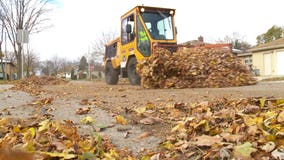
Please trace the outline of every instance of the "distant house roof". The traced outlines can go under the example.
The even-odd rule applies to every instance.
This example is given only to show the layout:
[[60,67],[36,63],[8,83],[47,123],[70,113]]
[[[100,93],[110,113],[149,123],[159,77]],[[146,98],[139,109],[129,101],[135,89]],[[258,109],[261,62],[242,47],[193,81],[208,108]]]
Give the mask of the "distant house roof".
[[237,54],[238,57],[248,57],[252,56],[252,53],[244,53],[240,54]]
[[[11,64],[9,65],[15,66],[15,64],[13,62],[5,60],[2,61],[5,65],[5,62],[7,64]],[[0,64],[2,64],[1,61],[1,60],[0,59]]]
[[270,50],[275,49],[284,48],[284,38],[280,38],[280,39],[275,40],[261,45],[254,47],[251,49],[249,50],[252,52],[262,51],[266,50]]
[[237,54],[243,54],[245,52],[243,51],[242,50],[233,48],[232,51],[232,53]]

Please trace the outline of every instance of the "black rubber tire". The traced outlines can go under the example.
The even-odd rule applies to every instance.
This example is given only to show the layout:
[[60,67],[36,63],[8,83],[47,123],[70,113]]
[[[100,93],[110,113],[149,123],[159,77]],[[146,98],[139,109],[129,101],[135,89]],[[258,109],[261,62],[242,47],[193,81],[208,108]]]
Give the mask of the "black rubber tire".
[[110,63],[112,62],[107,62],[105,69],[105,79],[106,83],[112,85],[116,85],[118,83],[119,77],[119,70],[113,68],[112,64]]
[[131,85],[140,85],[140,80],[141,82],[140,76],[137,74],[136,69],[137,61],[135,57],[131,57],[128,62],[127,68],[128,78]]

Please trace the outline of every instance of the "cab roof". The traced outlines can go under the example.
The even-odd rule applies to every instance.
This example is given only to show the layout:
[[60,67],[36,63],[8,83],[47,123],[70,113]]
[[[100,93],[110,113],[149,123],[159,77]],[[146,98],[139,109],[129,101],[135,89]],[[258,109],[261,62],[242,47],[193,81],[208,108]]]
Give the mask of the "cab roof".
[[152,12],[150,11],[155,12],[155,11],[168,12],[173,11],[173,15],[175,13],[175,9],[169,8],[156,7],[150,6],[145,6],[141,5],[143,6],[137,6],[127,12],[120,17],[123,18],[131,13],[135,11],[141,11],[142,8],[144,8],[144,10],[150,12],[148,11]]

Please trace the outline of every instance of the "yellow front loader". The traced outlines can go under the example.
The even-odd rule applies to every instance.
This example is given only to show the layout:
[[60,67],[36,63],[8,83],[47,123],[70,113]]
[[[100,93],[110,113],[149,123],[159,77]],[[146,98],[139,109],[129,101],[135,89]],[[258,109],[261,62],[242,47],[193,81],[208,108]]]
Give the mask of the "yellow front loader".
[[142,60],[152,55],[153,50],[157,47],[165,47],[169,49],[175,49],[177,44],[176,37],[176,30],[174,26],[174,21],[175,9],[141,6],[137,6],[123,15],[121,18],[121,24],[120,37],[106,44],[105,57],[104,55],[105,77],[106,83],[113,85],[117,84],[119,79],[119,75],[122,77],[127,77],[132,85],[140,85],[140,78],[136,71],[136,67],[137,61]]

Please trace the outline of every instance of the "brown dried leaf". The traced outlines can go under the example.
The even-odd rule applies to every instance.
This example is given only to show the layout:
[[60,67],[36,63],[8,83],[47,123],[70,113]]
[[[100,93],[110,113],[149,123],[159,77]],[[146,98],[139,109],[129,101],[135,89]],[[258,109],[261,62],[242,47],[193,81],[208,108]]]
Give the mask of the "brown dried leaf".
[[83,99],[78,103],[81,105],[91,105],[92,103],[88,101],[90,100],[86,99]]
[[76,114],[82,115],[85,114],[89,113],[91,109],[90,107],[85,107],[87,108],[79,108],[76,110]]
[[151,125],[162,122],[162,119],[157,117],[148,117],[146,118],[145,118],[139,121],[141,123],[147,125]]
[[244,137],[244,135],[240,135],[227,133],[222,133],[221,136],[228,142],[237,142],[241,141]]
[[284,122],[284,111],[283,111],[281,112],[280,112],[277,118],[277,121],[280,123]]
[[150,135],[149,132],[145,132],[141,134],[137,137],[140,139],[143,139],[148,137]]
[[223,138],[219,136],[211,136],[204,135],[196,137],[193,139],[196,140],[192,143],[198,146],[211,146],[215,144],[221,144],[223,140]]

